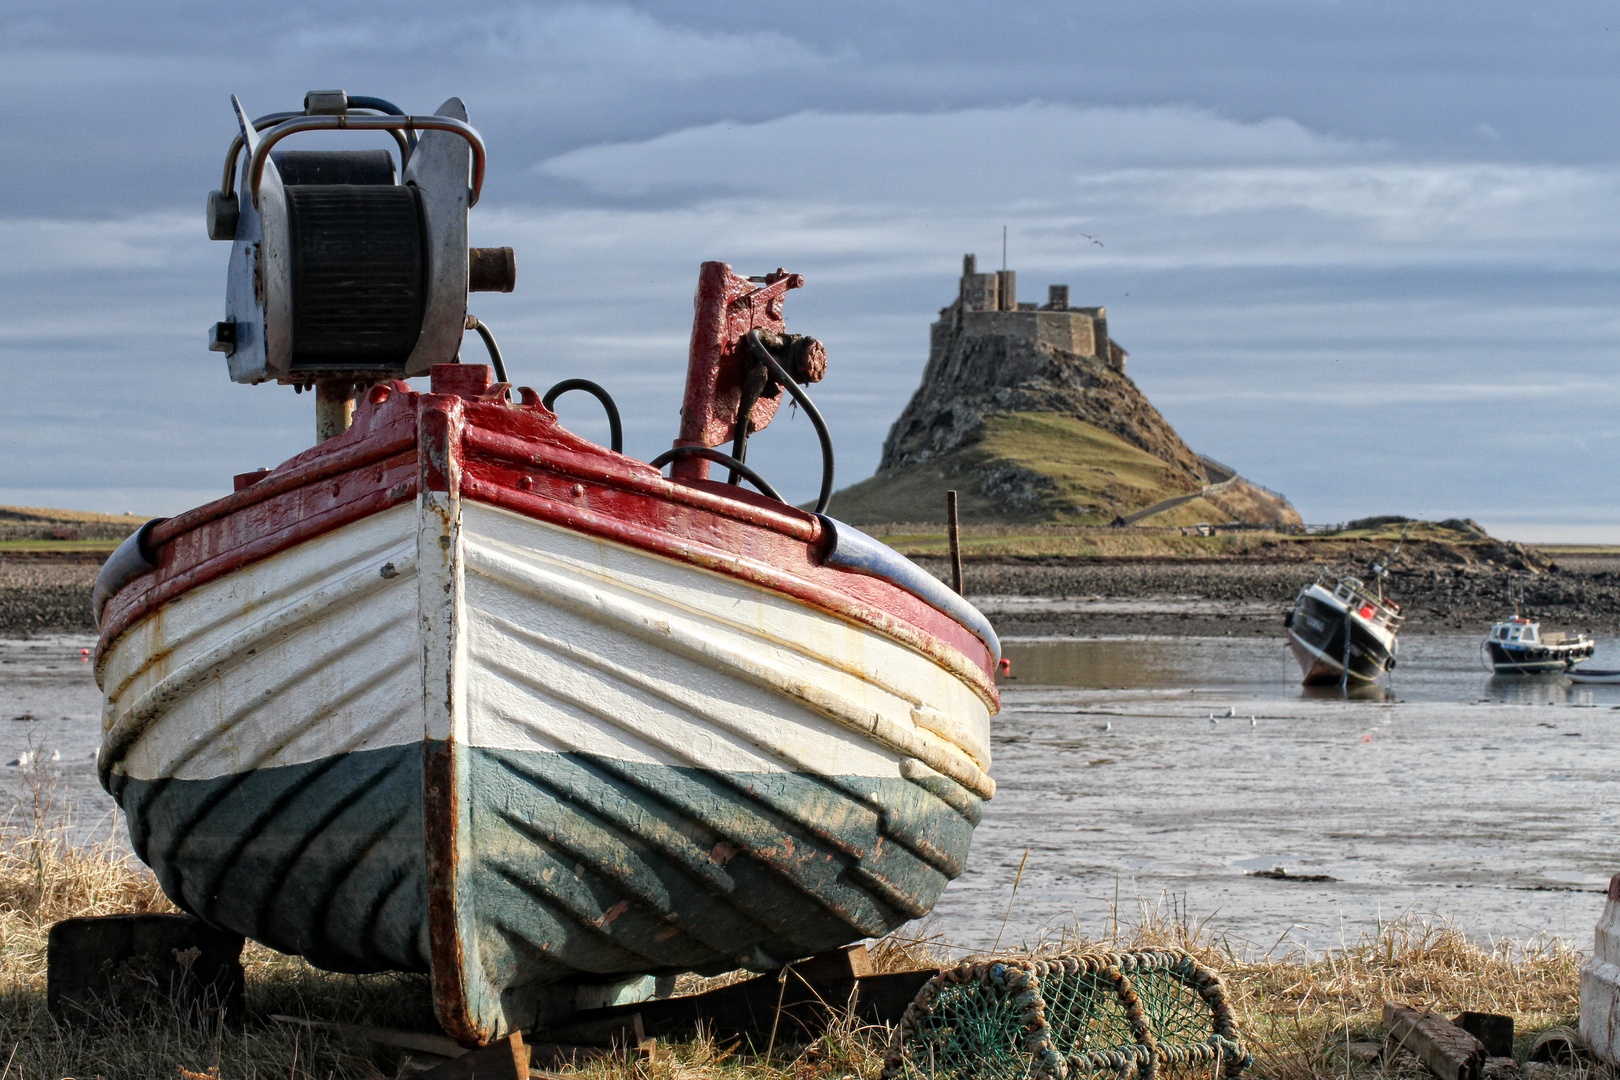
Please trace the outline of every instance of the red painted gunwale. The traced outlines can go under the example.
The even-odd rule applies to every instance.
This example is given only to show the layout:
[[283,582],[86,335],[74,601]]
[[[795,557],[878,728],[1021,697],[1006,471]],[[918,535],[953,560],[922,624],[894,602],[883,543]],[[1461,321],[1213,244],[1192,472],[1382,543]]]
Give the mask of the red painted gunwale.
[[[459,485],[463,497],[756,584],[873,628],[931,657],[970,683],[993,711],[998,707],[992,656],[984,643],[957,622],[889,581],[821,564],[828,538],[816,516],[737,487],[709,481],[672,482],[647,464],[619,455],[570,433],[528,392],[522,405],[507,404],[498,396],[463,392]],[[426,428],[439,428],[457,395],[419,393],[398,382],[371,390],[359,407],[351,430],[291,459],[241,491],[154,526],[151,536],[158,568],[127,583],[106,604],[96,661],[120,634],[184,592],[300,543],[416,497],[421,483],[420,455]]]

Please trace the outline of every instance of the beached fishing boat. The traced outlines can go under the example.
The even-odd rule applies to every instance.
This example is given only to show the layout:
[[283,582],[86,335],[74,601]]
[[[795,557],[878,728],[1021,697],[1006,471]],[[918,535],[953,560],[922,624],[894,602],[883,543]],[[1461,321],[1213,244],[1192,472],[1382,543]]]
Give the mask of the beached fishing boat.
[[1516,613],[1512,618],[1492,626],[1481,646],[1495,674],[1543,674],[1562,673],[1581,661],[1591,658],[1595,650],[1595,641],[1585,633],[1542,632],[1540,622]]
[[[682,424],[673,449],[647,464],[566,431],[550,407],[558,393],[597,386],[572,379],[544,394],[507,385],[495,341],[466,314],[467,287],[511,287],[511,252],[467,252],[465,226],[482,177],[482,145],[454,99],[432,117],[405,117],[385,101],[312,93],[303,112],[246,119],[210,208],[210,234],[233,241],[227,319],[210,334],[236,380],[315,387],[320,443],[273,469],[237,476],[234,494],[143,528],[111,557],[97,584],[97,675],[105,695],[101,780],[126,812],[133,846],[177,904],[207,921],[332,970],[429,972],[440,1020],[452,1036],[474,1043],[545,1020],[568,998],[557,989],[688,971],[770,970],[924,916],[965,863],[972,830],[995,785],[988,775],[998,642],[983,615],[918,567],[825,513],[833,464],[824,426],[800,383],[820,378],[820,344],[786,333],[782,300],[803,278],[781,272],[750,280],[707,262],[700,273]],[[823,434],[822,492],[815,513],[788,506],[745,462],[746,444],[792,396]],[[373,152],[269,153],[288,134],[339,126],[397,133],[405,183]],[[496,367],[455,362],[467,326],[481,330]],[[708,477],[712,462],[764,492]]]
[[1371,683],[1396,666],[1397,635],[1402,619],[1396,608],[1364,585],[1360,579],[1348,576],[1337,578],[1323,574],[1315,582],[1302,588],[1291,611],[1284,617],[1289,646],[1300,666],[1305,685]]

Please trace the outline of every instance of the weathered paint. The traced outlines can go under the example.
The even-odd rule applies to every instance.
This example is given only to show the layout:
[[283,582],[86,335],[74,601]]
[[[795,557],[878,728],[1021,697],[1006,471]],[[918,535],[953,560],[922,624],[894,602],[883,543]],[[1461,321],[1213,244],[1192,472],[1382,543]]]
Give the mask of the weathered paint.
[[[733,772],[652,765],[590,755],[474,749],[470,755],[471,859],[464,872],[475,913],[473,942],[484,983],[469,996],[495,1000],[502,1027],[526,1025],[548,985],[579,976],[726,970],[740,966],[763,970],[884,930],[927,911],[965,857],[980,801],[959,790],[953,805],[910,781],[852,776]],[[338,972],[433,971],[423,846],[423,758],[444,749],[432,744],[367,751],[207,780],[141,780],[116,774],[113,793],[139,823],[136,846],[178,905],[210,922]],[[924,834],[938,850],[919,855],[905,840]]]
[[169,528],[155,568],[112,596],[96,669],[107,696],[102,780],[126,808],[137,848],[178,903],[208,919],[339,970],[430,970],[441,1021],[458,1038],[480,1042],[529,1021],[549,981],[744,964],[764,967],[885,930],[927,911],[962,862],[989,780],[990,650],[969,630],[890,581],[821,564],[826,531],[816,518],[712,483],[671,484],[649,468],[569,436],[546,410],[491,401],[488,374],[467,366],[435,379],[437,394],[374,387],[350,431],[284,467],[305,482],[269,477]]
[[[675,445],[715,446],[733,437],[743,393],[743,376],[747,369],[745,335],[755,329],[777,334],[784,333],[783,299],[787,291],[804,286],[804,276],[777,271],[759,285],[735,274],[727,264],[713,261],[701,265],[694,303],[694,320],[689,352],[688,374],[681,411],[682,421]],[[682,457],[673,463],[673,475],[683,480],[706,480],[710,463],[698,457]],[[784,395],[756,400],[750,413],[754,432],[765,429],[779,407]]]

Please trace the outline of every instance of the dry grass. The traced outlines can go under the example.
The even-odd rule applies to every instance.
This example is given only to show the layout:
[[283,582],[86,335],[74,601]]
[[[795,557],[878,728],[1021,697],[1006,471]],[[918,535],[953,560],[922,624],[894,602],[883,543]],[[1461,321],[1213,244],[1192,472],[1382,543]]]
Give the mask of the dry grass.
[[[267,1018],[272,1014],[424,1030],[432,1023],[426,984],[415,977],[331,975],[249,944],[246,954],[249,1020],[235,1029],[195,1012],[137,1024],[110,1016],[90,1025],[59,1025],[45,1012],[45,937],[53,921],[73,915],[171,909],[150,873],[109,840],[77,848],[38,820],[0,834],[0,1080],[67,1077],[370,1078],[400,1075],[401,1063],[363,1044]],[[1402,919],[1340,950],[1321,955],[1241,945],[1213,932],[1172,906],[1144,909],[1101,942],[1068,933],[1043,948],[1170,946],[1186,948],[1223,975],[1257,1059],[1250,1076],[1279,1080],[1330,1077],[1363,1080],[1394,1074],[1351,1059],[1348,1043],[1377,1039],[1381,1003],[1395,998],[1449,1012],[1470,1009],[1511,1014],[1518,1024],[1521,1057],[1535,1031],[1575,1020],[1580,956],[1562,942],[1478,944],[1452,925]],[[764,1048],[698,1037],[633,1061],[599,1060],[574,1070],[588,1080],[815,1080],[876,1076],[888,1033],[846,1019],[813,1044]],[[965,955],[934,934],[901,932],[875,944],[874,957],[880,971],[946,964]]]
[[1466,1010],[1512,1015],[1515,1021],[1516,1055],[1521,1061],[1537,1033],[1551,1026],[1577,1024],[1580,954],[1560,938],[1533,942],[1477,942],[1450,922],[1408,917],[1389,922],[1343,948],[1315,956],[1297,948],[1265,948],[1234,942],[1190,918],[1174,904],[1143,908],[1137,918],[1120,927],[1114,941],[1126,947],[1166,945],[1185,949],[1221,974],[1256,1060],[1249,1076],[1279,1080],[1393,1075],[1387,1068],[1354,1061],[1348,1051],[1350,1043],[1381,1040],[1382,1003],[1393,1000],[1431,1008],[1448,1016]]

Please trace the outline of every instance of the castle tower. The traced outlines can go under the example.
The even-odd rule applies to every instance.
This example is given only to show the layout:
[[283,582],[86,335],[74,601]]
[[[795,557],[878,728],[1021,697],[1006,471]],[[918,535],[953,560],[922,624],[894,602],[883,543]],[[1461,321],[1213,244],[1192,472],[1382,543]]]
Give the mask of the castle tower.
[[1080,355],[1096,357],[1123,375],[1127,353],[1108,338],[1105,308],[1070,308],[1068,285],[1057,284],[1048,286],[1048,303],[1039,307],[1033,302],[1021,304],[1017,301],[1015,270],[978,273],[976,255],[965,253],[957,301],[941,312],[941,320],[934,325],[932,336],[936,352],[951,333],[962,333],[971,336],[1005,336],[1020,342],[1043,344]]

